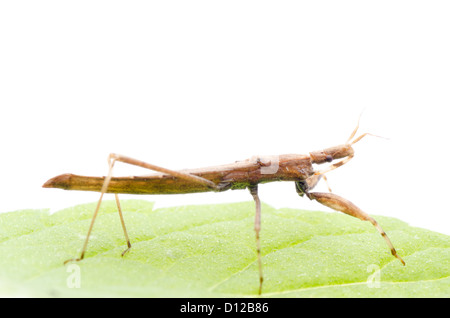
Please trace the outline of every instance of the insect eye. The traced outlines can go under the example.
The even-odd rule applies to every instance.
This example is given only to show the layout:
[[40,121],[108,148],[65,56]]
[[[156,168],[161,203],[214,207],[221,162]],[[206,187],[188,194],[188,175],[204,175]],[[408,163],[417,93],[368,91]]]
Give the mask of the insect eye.
[[333,157],[331,155],[327,155],[326,157],[326,161],[328,162],[332,162],[333,161]]

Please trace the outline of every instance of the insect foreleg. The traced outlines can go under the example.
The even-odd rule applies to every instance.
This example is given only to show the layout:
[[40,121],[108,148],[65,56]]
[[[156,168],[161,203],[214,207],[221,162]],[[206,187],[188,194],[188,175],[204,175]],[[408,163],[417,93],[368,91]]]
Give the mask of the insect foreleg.
[[391,254],[397,258],[404,265],[406,264],[401,257],[397,253],[393,245],[387,235],[375,219],[370,216],[364,212],[350,201],[332,193],[326,193],[314,192],[310,193],[306,192],[305,194],[311,199],[313,199],[322,204],[333,209],[347,214],[357,218],[364,221],[368,221],[373,224],[385,240],[387,244],[391,251]]
[[325,169],[320,171],[318,171],[314,174],[317,175],[322,175],[331,171],[335,169],[340,167],[351,160],[354,156],[355,155],[351,154],[344,159],[338,162],[331,165]]

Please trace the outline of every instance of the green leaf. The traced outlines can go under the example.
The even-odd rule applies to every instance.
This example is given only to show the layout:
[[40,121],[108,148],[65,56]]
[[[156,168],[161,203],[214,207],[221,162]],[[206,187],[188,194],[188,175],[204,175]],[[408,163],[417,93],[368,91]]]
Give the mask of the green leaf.
[[[117,210],[113,201],[104,202],[93,231],[84,261],[63,265],[63,261],[79,256],[95,205],[94,203],[81,205],[51,214],[45,210],[26,210],[0,214],[0,296],[65,297],[256,297],[258,290],[258,271],[255,248],[255,235],[253,230],[254,202],[153,209],[153,204],[145,201],[128,200],[122,202],[124,217],[132,244],[131,250],[121,258],[126,245]],[[405,267],[392,256],[383,239],[371,224],[343,214],[287,209],[276,209],[264,204],[262,208],[261,242],[264,277],[263,296],[270,297],[450,297],[450,236],[410,226],[400,220],[379,216],[374,216],[390,237],[399,254],[407,262]]]

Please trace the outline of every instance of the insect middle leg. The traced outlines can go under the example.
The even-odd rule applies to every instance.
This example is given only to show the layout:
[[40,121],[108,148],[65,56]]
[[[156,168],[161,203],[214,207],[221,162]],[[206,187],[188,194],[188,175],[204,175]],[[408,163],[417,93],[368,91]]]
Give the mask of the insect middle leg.
[[[91,233],[104,195],[107,192],[110,181],[111,181],[114,164],[117,161],[141,167],[159,172],[168,174],[178,178],[184,179],[195,183],[199,183],[207,186],[212,190],[220,190],[220,187],[213,182],[207,179],[194,175],[161,167],[138,160],[128,157],[112,153],[108,156],[109,169],[108,174],[103,183],[99,200],[98,201],[91,221],[90,226],[83,245],[81,253],[79,258],[70,259],[64,262],[64,264],[71,261],[79,261],[83,259],[85,254]],[[123,217],[118,195],[115,193],[115,197],[121,222],[128,247],[122,254],[122,257],[131,248],[131,244],[128,235]]]
[[259,278],[260,283],[259,286],[259,290],[258,294],[261,295],[262,291],[263,275],[262,269],[261,252],[260,236],[261,222],[261,204],[260,199],[258,195],[258,188],[257,184],[249,187],[249,190],[255,202],[255,209],[256,207],[255,218],[254,227],[256,238],[257,261],[258,262]]

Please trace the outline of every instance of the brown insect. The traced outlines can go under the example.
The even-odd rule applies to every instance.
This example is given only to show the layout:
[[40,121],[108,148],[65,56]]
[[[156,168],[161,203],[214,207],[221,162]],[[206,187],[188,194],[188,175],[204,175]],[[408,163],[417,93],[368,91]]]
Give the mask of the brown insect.
[[[81,176],[72,174],[62,174],[47,181],[42,187],[49,188],[59,188],[67,190],[78,190],[102,192],[94,212],[86,238],[79,258],[71,259],[65,262],[83,260],[91,233],[104,193],[114,193],[121,222],[128,248],[122,253],[122,257],[131,247],[117,193],[140,194],[176,194],[215,191],[220,192],[232,189],[249,189],[255,202],[256,210],[254,228],[256,235],[256,247],[259,272],[259,295],[262,291],[263,275],[261,257],[260,230],[261,226],[261,203],[258,194],[258,184],[276,181],[293,181],[300,196],[306,195],[310,200],[314,200],[333,209],[372,223],[385,240],[393,255],[405,265],[405,263],[397,253],[387,235],[376,221],[351,202],[333,193],[311,192],[322,177],[327,181],[324,174],[343,165],[353,158],[354,152],[352,145],[370,133],[363,134],[353,140],[359,126],[359,121],[357,126],[353,131],[345,144],[311,152],[307,155],[290,154],[266,157],[256,157],[226,165],[195,169],[175,171],[161,167],[118,154],[110,154],[108,158],[109,166],[109,171],[106,177]],[[149,169],[159,173],[147,176],[112,177],[113,167],[116,161]],[[339,160],[321,171],[315,171],[313,165],[328,163]]]

